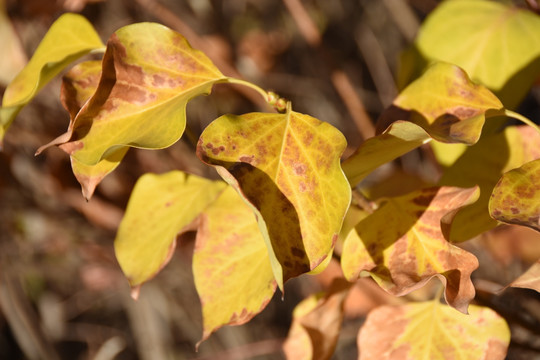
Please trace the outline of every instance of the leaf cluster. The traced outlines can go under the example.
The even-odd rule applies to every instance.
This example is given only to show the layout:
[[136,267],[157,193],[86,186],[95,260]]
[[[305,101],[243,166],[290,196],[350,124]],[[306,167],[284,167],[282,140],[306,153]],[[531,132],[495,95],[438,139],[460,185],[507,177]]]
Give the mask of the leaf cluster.
[[[540,17],[530,11],[488,0],[444,1],[425,21],[411,50],[402,58],[402,90],[377,121],[377,134],[363,142],[352,155],[341,161],[347,143],[341,131],[328,123],[293,110],[292,103],[249,82],[224,75],[205,54],[191,47],[183,36],[157,23],[139,23],[121,27],[103,44],[90,23],[78,14],[64,14],[53,24],[30,61],[6,89],[0,111],[0,141],[18,113],[45,84],[77,60],[90,53],[103,53],[102,61],[85,60],[70,68],[62,78],[61,101],[71,118],[66,132],[37,150],[37,154],[56,145],[70,157],[73,173],[82,186],[83,197],[90,200],[97,185],[120,164],[130,147],[161,150],[177,142],[186,132],[186,104],[197,96],[210,94],[215,84],[239,84],[257,91],[268,105],[268,112],[223,115],[210,123],[201,134],[196,145],[196,157],[216,170],[222,180],[212,180],[179,171],[143,175],[135,185],[115,241],[116,257],[137,298],[141,285],[153,278],[170,261],[179,234],[196,230],[193,273],[203,312],[203,332],[199,345],[221,326],[244,324],[264,309],[278,288],[283,292],[285,282],[301,275],[322,272],[331,262],[339,259],[344,278],[336,280],[326,293],[311,296],[298,305],[284,351],[289,358],[324,359],[331,358],[344,316],[343,305],[357,278],[369,276],[389,294],[403,297],[438,277],[442,290],[430,301],[378,308],[371,312],[358,337],[360,359],[440,358],[503,359],[511,337],[505,320],[488,308],[470,304],[476,293],[470,274],[478,268],[478,259],[459,245],[503,223],[522,225],[540,232],[540,131],[534,123],[512,110],[522,99],[540,73]],[[443,173],[438,182],[396,195],[375,197],[373,187],[363,181],[378,167],[420,147],[432,151]],[[512,285],[538,290],[538,263]],[[526,126],[501,126],[508,117],[521,120]],[[429,342],[420,334],[429,327]],[[438,300],[443,293],[445,305]]]

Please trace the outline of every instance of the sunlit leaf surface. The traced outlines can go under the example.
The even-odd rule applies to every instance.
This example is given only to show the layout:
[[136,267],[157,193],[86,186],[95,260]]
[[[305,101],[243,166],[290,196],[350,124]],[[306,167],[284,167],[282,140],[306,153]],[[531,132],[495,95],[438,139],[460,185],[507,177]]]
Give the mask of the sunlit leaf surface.
[[196,96],[209,93],[213,84],[226,79],[202,52],[193,49],[181,35],[164,26],[153,23],[138,23],[121,28],[109,39],[103,61],[102,75],[97,91],[77,115],[71,128],[56,143],[76,160],[87,165],[94,165],[120,146],[128,146],[155,149],[170,146],[180,138],[185,128],[185,108],[188,101]]
[[342,266],[345,277],[351,281],[357,279],[363,271],[368,271],[378,284],[391,294],[401,296],[421,287],[434,276],[439,277],[446,285],[445,298],[450,305],[465,313],[469,303],[474,297],[475,292],[470,277],[471,273],[479,266],[475,256],[449,243],[445,236],[456,210],[476,200],[478,196],[478,188],[465,189],[449,187],[422,189],[403,196],[383,200],[375,212],[362,220],[358,224],[349,234],[343,245]]
[[351,190],[340,166],[340,157],[346,145],[345,137],[333,126],[309,116],[288,110],[287,114],[253,113],[240,116],[226,115],[217,119],[206,128],[199,140],[197,154],[203,161],[216,167],[221,176],[239,192],[256,213],[258,222],[268,247],[273,270],[280,288],[289,279],[314,269],[329,255],[337,238],[346,212],[350,202]]
[[[510,106],[505,99],[508,94],[514,104],[525,94],[540,73],[540,69],[535,62],[540,58],[540,17],[530,11],[497,1],[479,0],[454,0],[442,2],[427,18],[420,29],[416,42],[418,49],[427,59],[450,62],[461,67],[476,81],[499,93],[512,77],[514,84],[511,92],[502,97],[506,105]],[[529,71],[522,71],[530,65]]]
[[247,322],[266,307],[275,292],[276,285],[266,246],[252,211],[242,200],[232,187],[228,187],[201,215],[193,258],[193,269],[195,284],[201,300],[203,315],[203,335],[200,343],[209,337],[211,333],[224,325],[239,325]]
[[470,145],[476,143],[480,136],[488,110],[500,110],[503,106],[499,99],[483,86],[474,84],[463,70],[456,66],[446,63],[435,63],[427,69],[423,75],[404,89],[394,101],[392,106],[382,114],[377,124],[379,130],[385,129],[392,122],[398,120],[408,120],[420,126],[434,139],[445,143],[462,143]]
[[352,187],[357,184],[378,167],[383,164],[389,162],[431,140],[431,137],[419,126],[411,122],[398,120],[390,125],[384,132],[377,136],[366,140],[358,149],[355,153],[342,163],[343,169]]
[[489,203],[489,211],[491,216],[497,220],[507,223],[528,226],[540,232],[540,159],[526,163],[521,167],[512,170],[504,174],[495,187],[491,196]]
[[540,260],[536,261],[529,269],[510,284],[511,287],[526,288],[535,290],[540,293]]
[[471,360],[485,359],[494,360],[501,360],[505,358],[510,339],[510,331],[505,320],[489,308],[473,305],[469,306],[469,315],[462,314],[449,307],[434,301],[397,306],[383,306],[371,311],[359,334],[358,340],[359,360],[446,360],[450,359]]
[[341,279],[334,281],[327,294],[313,295],[305,299],[295,307],[293,314],[293,321],[287,338],[284,344],[284,352],[288,360],[326,360],[331,359],[335,349],[341,329],[344,314],[343,309],[344,302],[351,284]]
[[4,94],[0,111],[0,148],[5,132],[21,109],[33,98],[40,89],[72,62],[93,50],[98,49],[104,46],[91,24],[82,16],[68,13],[61,16],[52,25],[34,53],[30,61],[8,86]]
[[145,174],[137,182],[132,193],[123,219],[119,227],[114,245],[117,259],[131,286],[136,287],[147,281],[157,274],[168,262],[175,247],[176,236],[184,229],[209,205],[226,186],[222,181],[216,182],[178,171],[173,171],[161,175]]
[[503,173],[521,166],[527,162],[540,158],[540,135],[530,126],[512,126],[506,128],[503,132],[487,136],[479,141],[476,145],[469,147],[461,157],[449,168],[444,172],[439,184],[448,186],[469,187],[478,185],[481,191],[479,200],[475,203],[462,209],[455,217],[450,234],[450,241],[459,242],[468,240],[475,236],[496,226],[497,222],[489,215],[488,204],[492,192]]

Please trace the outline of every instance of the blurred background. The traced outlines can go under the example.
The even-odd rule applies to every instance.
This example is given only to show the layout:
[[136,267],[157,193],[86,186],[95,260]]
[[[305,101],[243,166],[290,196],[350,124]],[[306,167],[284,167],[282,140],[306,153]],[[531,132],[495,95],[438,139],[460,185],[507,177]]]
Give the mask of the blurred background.
[[[135,182],[144,172],[161,173],[175,169],[217,179],[216,173],[198,160],[193,151],[199,133],[213,120],[224,113],[241,113],[267,110],[257,94],[248,89],[218,84],[211,96],[196,98],[187,107],[190,134],[168,149],[157,151],[130,150],[122,164],[100,184],[90,203],[84,200],[66,154],[55,147],[34,158],[35,149],[65,132],[70,118],[59,103],[60,77],[51,82],[20,114],[7,133],[0,157],[0,359],[133,359],[150,360],[173,359],[283,359],[281,347],[290,326],[294,306],[304,297],[327,288],[332,278],[339,275],[339,266],[334,262],[321,276],[304,276],[287,283],[285,300],[278,293],[268,307],[245,326],[221,328],[195,352],[195,345],[202,335],[201,307],[192,281],[191,262],[194,233],[182,235],[173,259],[157,277],[143,286],[138,302],[131,300],[129,287],[116,261],[113,249],[115,233]],[[1,91],[24,65],[54,20],[64,12],[78,12],[89,19],[104,41],[119,27],[141,21],[159,22],[183,34],[194,47],[204,51],[226,75],[244,78],[293,101],[295,111],[306,113],[335,125],[345,134],[349,145],[344,155],[348,156],[367,138],[374,135],[374,121],[396,95],[400,54],[413,40],[422,21],[439,3],[433,0],[81,0],[0,0],[0,87]],[[540,296],[532,290],[510,289],[499,295],[496,291],[516,278],[540,257],[540,238],[534,231],[506,225],[463,245],[478,256],[482,267],[474,275],[478,303],[492,307],[507,319],[514,333],[508,359],[540,359]],[[360,280],[346,302],[346,317],[334,359],[357,359],[356,336],[367,312],[378,305],[403,301],[386,295],[370,280]],[[370,178],[382,186],[371,190],[372,195],[434,182],[441,173],[424,151],[414,152],[381,169]],[[539,87],[533,89],[519,110],[538,121]],[[424,299],[430,287],[410,295],[410,299]]]

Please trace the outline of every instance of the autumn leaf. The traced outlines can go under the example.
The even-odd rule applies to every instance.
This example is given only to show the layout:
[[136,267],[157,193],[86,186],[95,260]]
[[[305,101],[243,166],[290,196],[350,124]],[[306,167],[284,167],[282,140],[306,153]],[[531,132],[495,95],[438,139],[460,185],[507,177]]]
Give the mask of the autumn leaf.
[[496,220],[512,224],[528,226],[540,232],[540,158],[539,159],[529,162],[518,168],[505,173],[501,178],[493,190],[489,203],[489,213]]
[[7,129],[11,124],[18,113],[37,93],[46,84],[72,62],[94,50],[103,48],[103,44],[91,24],[83,16],[68,13],[61,16],[53,23],[31,58],[29,62],[8,86],[4,94],[0,111],[0,149],[2,145],[2,140]]
[[529,269],[510,284],[511,287],[526,288],[535,290],[540,293],[540,260],[536,261]]
[[131,286],[135,288],[134,294],[140,285],[155,276],[168,262],[174,250],[176,236],[186,228],[218,195],[227,186],[222,181],[216,182],[178,171],[172,171],[161,175],[151,174],[145,174],[137,182],[133,190],[124,216],[118,230],[114,245],[117,259]]
[[470,278],[471,273],[479,266],[475,256],[449,243],[444,237],[456,211],[460,208],[475,201],[478,197],[478,188],[463,189],[452,187],[434,187],[415,191],[406,195],[382,200],[379,207],[374,213],[360,221],[345,240],[341,261],[344,274],[349,281],[355,281],[366,270],[382,288],[393,295],[402,296],[422,286],[436,275],[446,286],[445,297],[448,304],[466,314],[468,304],[474,298],[475,290]]
[[[416,40],[416,45],[420,53],[429,60],[443,61],[455,64],[464,69],[475,82],[481,83],[497,93],[507,107],[512,108],[522,99],[540,73],[539,63],[540,57],[540,19],[536,14],[516,6],[495,1],[477,0],[443,1],[426,19],[422,25]],[[504,86],[510,84],[510,79],[513,86]]]
[[473,360],[483,359],[496,360],[501,360],[505,358],[510,339],[510,331],[505,320],[489,308],[473,305],[469,306],[469,315],[464,315],[445,305],[441,304],[437,301],[414,303],[398,306],[381,306],[370,312],[358,336],[359,360],[404,360],[408,359],[423,360],[446,360],[450,359]]
[[309,116],[291,111],[290,106],[286,114],[258,113],[245,114],[240,116],[226,115],[214,120],[202,133],[197,148],[197,154],[201,160],[216,167],[221,176],[235,188],[256,213],[259,226],[267,244],[274,273],[280,289],[287,280],[316,268],[329,256],[337,239],[346,212],[350,202],[351,190],[340,166],[340,157],[346,145],[344,136],[329,124]]
[[374,170],[381,165],[393,160],[426,143],[430,141],[431,137],[419,126],[411,122],[398,120],[388,126],[388,128],[378,135],[368,139],[348,158],[342,164],[343,170],[352,186],[355,186]]
[[197,346],[219,328],[225,325],[240,325],[247,322],[266,307],[275,292],[276,285],[265,243],[252,211],[242,200],[232,187],[228,187],[202,214],[200,219],[193,258],[193,271],[196,288],[201,300],[203,316],[203,335]]
[[327,294],[319,294],[313,295],[305,299],[295,307],[293,314],[293,321],[288,335],[283,347],[287,359],[294,360],[326,360],[331,359],[338,340],[344,315],[344,302],[349,292],[351,284],[342,279],[336,279],[332,284]]
[[392,106],[383,113],[377,123],[378,131],[385,129],[388,125],[397,120],[408,120],[422,127],[433,139],[446,143],[460,143],[471,145],[478,141],[486,118],[486,113],[490,110],[501,110],[503,106],[499,99],[483,86],[474,84],[463,70],[456,66],[446,63],[435,63],[429,67],[423,75],[405,88],[393,102]]
[[[61,102],[70,115],[70,121],[69,128],[72,129],[74,120],[80,110],[95,92],[97,88],[101,74],[101,61],[86,61],[76,65],[68,72],[63,77],[61,92]],[[83,195],[88,201],[92,196],[93,192],[102,179],[115,169],[120,163],[127,151],[129,147],[120,147],[108,154],[95,165],[86,165],[70,157],[73,173],[81,185]],[[47,144],[38,150],[37,155],[43,149],[48,148]],[[53,140],[54,143],[59,140]]]
[[49,145],[57,144],[77,161],[86,165],[94,165],[119,147],[125,146],[154,149],[169,147],[180,138],[185,128],[185,108],[188,101],[196,96],[209,93],[214,83],[227,80],[203,53],[190,47],[184,37],[164,26],[153,23],[137,23],[120,28],[109,40],[103,60],[102,75],[96,92],[80,111],[68,132]]
[[497,222],[489,214],[488,205],[491,194],[502,174],[510,170],[521,166],[527,162],[540,158],[540,136],[531,126],[510,126],[500,133],[486,135],[475,145],[468,148],[465,152],[450,168],[446,169],[439,181],[439,185],[448,186],[469,187],[479,185],[481,192],[478,201],[460,210],[456,216],[452,225],[449,238],[451,242],[460,242],[468,240],[496,226]]

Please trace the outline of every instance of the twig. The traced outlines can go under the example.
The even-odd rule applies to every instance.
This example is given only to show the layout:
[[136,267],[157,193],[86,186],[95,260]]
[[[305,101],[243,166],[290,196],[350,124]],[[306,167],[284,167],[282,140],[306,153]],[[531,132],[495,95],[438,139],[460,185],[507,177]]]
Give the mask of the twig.
[[412,42],[414,39],[418,30],[420,22],[408,3],[407,1],[403,0],[383,0],[383,3],[388,10],[390,15],[392,19],[399,29],[407,41]]
[[361,136],[365,139],[372,137],[375,133],[375,129],[362,101],[355,90],[349,78],[345,72],[337,68],[337,67],[329,56],[321,40],[321,35],[315,24],[302,4],[300,0],[282,0],[293,18],[306,42],[313,48],[318,51],[330,71],[330,78],[334,87],[344,103],[356,126]]
[[368,68],[378,93],[381,102],[385,108],[390,106],[397,93],[395,82],[381,47],[375,35],[369,26],[361,23],[360,22],[359,29],[356,35],[356,41]]

